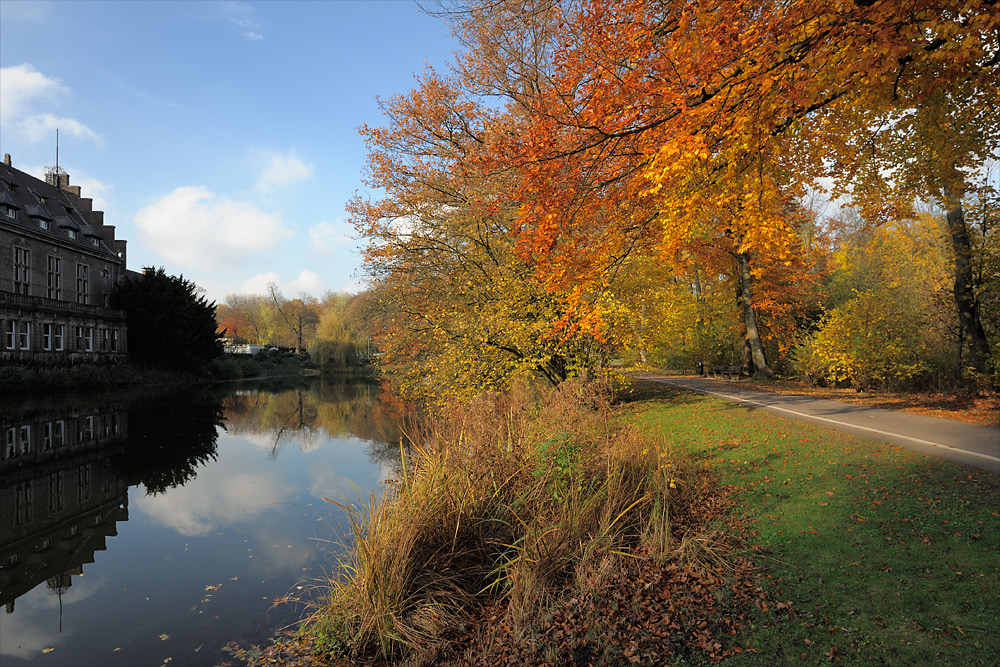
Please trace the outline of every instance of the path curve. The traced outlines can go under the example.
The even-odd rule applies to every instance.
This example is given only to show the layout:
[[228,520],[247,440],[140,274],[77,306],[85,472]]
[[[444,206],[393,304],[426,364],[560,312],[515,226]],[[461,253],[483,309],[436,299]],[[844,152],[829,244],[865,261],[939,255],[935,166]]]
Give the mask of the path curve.
[[780,416],[834,429],[854,435],[899,446],[966,466],[1000,474],[1000,428],[942,418],[858,405],[794,394],[781,394],[749,389],[737,381],[714,380],[696,376],[666,376],[647,373],[634,373],[633,377],[654,381],[678,388],[708,395],[766,410]]

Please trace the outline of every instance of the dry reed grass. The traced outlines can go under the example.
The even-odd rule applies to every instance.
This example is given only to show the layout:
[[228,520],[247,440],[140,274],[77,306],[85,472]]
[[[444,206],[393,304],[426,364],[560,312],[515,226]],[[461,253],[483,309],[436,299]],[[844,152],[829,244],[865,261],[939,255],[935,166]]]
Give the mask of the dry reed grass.
[[566,590],[598,589],[623,558],[632,558],[639,543],[658,560],[677,559],[693,561],[713,557],[718,547],[709,537],[692,535],[676,541],[670,534],[670,515],[705,491],[696,467],[674,457],[663,442],[651,442],[612,419],[607,390],[593,383],[566,383],[559,391],[520,386],[505,393],[482,396],[430,421],[402,452],[402,475],[387,487],[385,495],[360,504],[337,503],[347,509],[354,543],[323,605],[311,618],[308,630],[325,650],[341,656],[394,658],[418,650],[435,650],[466,623],[472,611],[486,602],[504,601],[510,625],[523,626]]

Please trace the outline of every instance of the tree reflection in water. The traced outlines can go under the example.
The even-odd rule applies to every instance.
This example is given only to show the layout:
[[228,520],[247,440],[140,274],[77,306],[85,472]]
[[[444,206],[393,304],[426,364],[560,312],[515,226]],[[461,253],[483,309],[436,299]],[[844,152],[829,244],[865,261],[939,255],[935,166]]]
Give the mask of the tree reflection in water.
[[115,467],[130,486],[142,484],[148,494],[155,495],[184,484],[195,476],[200,467],[216,459],[217,449],[218,427],[223,425],[222,399],[207,392],[162,393],[152,402],[137,402],[128,408],[129,431],[127,445],[121,455],[114,460]]
[[395,397],[385,388],[377,383],[322,380],[290,389],[283,387],[278,391],[262,391],[257,387],[227,396],[223,401],[226,430],[231,433],[265,435],[272,439],[271,456],[276,458],[287,441],[295,440],[302,449],[309,449],[320,437],[320,430],[333,439],[357,438],[368,442],[370,455],[374,463],[391,464],[399,459],[399,443],[416,412],[414,406]]

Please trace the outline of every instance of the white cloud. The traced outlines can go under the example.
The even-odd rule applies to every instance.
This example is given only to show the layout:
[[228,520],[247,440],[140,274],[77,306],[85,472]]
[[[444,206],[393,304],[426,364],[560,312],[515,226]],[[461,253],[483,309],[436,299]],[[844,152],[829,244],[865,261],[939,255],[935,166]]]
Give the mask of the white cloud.
[[268,272],[255,275],[244,282],[239,291],[240,294],[258,295],[266,295],[269,293],[268,286],[271,283],[280,284],[280,278],[276,272]]
[[308,233],[310,241],[310,250],[321,257],[326,257],[332,254],[337,248],[352,247],[356,240],[350,233],[349,225],[341,220],[336,222],[321,222],[309,228]]
[[258,16],[254,7],[238,2],[228,1],[217,4],[217,17],[239,31],[245,38],[251,41],[261,41],[264,37],[262,30],[265,24]]
[[80,121],[46,111],[38,111],[39,106],[55,104],[56,99],[70,92],[58,79],[49,77],[37,71],[32,65],[26,63],[10,67],[0,68],[0,98],[3,102],[0,106],[0,126],[19,134],[29,141],[37,141],[53,137],[56,128],[74,136],[100,143],[103,138]]
[[36,70],[32,65],[26,63],[15,66],[0,68],[0,96],[3,100],[3,105],[0,105],[0,116],[4,117],[19,118],[27,114],[33,101],[39,99],[50,99],[69,92],[58,80],[47,77]]
[[73,605],[90,597],[107,586],[108,580],[104,575],[84,577],[72,577],[70,588],[59,597],[54,595],[44,581],[17,600],[15,614],[3,613],[2,632],[5,641],[0,642],[0,656],[10,656],[26,660],[30,660],[47,648],[59,650],[74,635],[74,629],[70,623],[57,635],[49,629],[50,621],[61,606],[66,608],[67,617],[78,610]]
[[288,294],[296,296],[301,293],[307,293],[317,297],[321,296],[327,289],[325,282],[318,273],[307,270],[302,270],[297,278],[288,283]]
[[135,504],[145,514],[182,535],[191,536],[203,535],[239,523],[251,521],[265,511],[269,505],[282,503],[297,492],[296,486],[283,478],[259,474],[234,466],[228,471],[217,465],[207,467],[200,471],[197,477],[183,485],[156,496],[146,495],[139,498]]
[[166,259],[184,269],[209,269],[235,267],[246,264],[265,251],[273,250],[276,242],[292,235],[277,216],[262,212],[252,204],[216,195],[204,187],[187,186],[178,188],[142,210],[135,216],[135,222],[150,246]]
[[293,149],[287,153],[283,155],[275,152],[257,152],[251,154],[251,160],[264,162],[265,166],[253,188],[258,190],[267,191],[277,187],[289,185],[312,177],[315,165],[306,163],[296,155]]
[[336,288],[336,291],[343,291],[352,294],[357,294],[370,289],[371,286],[367,278],[359,278],[355,277],[348,280]]
[[329,288],[323,278],[316,272],[303,269],[296,278],[288,281],[283,280],[276,272],[267,272],[258,274],[245,281],[241,287],[240,294],[254,294],[269,295],[268,284],[273,283],[277,284],[281,294],[287,299],[296,298],[302,293],[306,293],[317,298],[322,296]]
[[3,18],[5,22],[36,23],[43,23],[51,19],[54,11],[53,3],[46,0],[35,0],[31,2],[24,1],[20,2],[4,2],[3,7]]
[[24,118],[18,123],[21,132],[25,139],[36,142],[54,138],[56,130],[100,144],[104,141],[98,134],[82,123],[73,119],[48,113],[43,114],[31,115]]
[[72,185],[79,185],[81,188],[81,196],[85,198],[91,198],[93,201],[93,209],[109,213],[109,202],[107,197],[112,189],[112,186],[97,179],[84,174],[79,176],[71,169],[67,168],[67,171],[70,175]]

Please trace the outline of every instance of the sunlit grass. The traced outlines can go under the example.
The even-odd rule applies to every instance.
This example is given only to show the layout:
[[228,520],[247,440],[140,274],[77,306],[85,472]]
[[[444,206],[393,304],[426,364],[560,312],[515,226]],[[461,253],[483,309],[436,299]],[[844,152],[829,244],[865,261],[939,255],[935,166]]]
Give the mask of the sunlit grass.
[[645,399],[629,406],[627,418],[645,431],[663,437],[709,464],[723,482],[741,487],[737,513],[754,534],[749,540],[768,576],[765,586],[773,600],[792,603],[793,615],[760,614],[742,637],[749,650],[729,660],[736,664],[780,664],[828,662],[906,664],[992,664],[1000,649],[1000,480],[993,474],[971,470],[898,448],[791,421],[707,397],[666,389],[639,387]]

